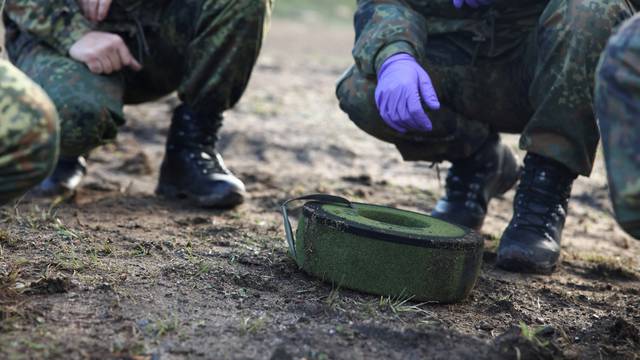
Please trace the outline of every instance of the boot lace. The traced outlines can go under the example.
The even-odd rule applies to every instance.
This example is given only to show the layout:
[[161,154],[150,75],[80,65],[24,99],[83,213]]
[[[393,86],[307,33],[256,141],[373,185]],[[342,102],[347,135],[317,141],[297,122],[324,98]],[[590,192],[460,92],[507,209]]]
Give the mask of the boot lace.
[[[572,181],[556,176],[551,176],[547,170],[540,170],[535,174],[529,174],[525,166],[525,170],[514,203],[514,221],[511,225],[515,228],[522,228],[537,232],[542,228],[548,231],[553,231],[556,227],[566,216],[568,200],[570,194]],[[539,184],[553,184],[546,189],[542,188]]]
[[446,197],[450,199],[471,201],[480,203],[485,208],[487,204],[483,192],[485,187],[488,174],[495,165],[492,163],[487,163],[480,167],[458,164],[453,165],[447,175],[446,180]]

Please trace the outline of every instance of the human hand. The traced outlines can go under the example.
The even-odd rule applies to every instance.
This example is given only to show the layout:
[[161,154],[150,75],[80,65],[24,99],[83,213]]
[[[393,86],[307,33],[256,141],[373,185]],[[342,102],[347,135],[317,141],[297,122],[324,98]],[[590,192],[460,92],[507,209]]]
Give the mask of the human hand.
[[83,13],[86,18],[92,21],[97,22],[103,21],[107,17],[112,1],[113,0],[78,0],[78,4],[82,10]]
[[133,56],[123,40],[119,35],[104,32],[92,31],[85,35],[72,46],[69,51],[69,55],[75,60],[86,64],[90,71],[96,74],[110,74],[118,71],[125,67],[129,67],[137,72],[143,68],[140,64]]
[[409,131],[432,131],[432,124],[423,107],[423,103],[433,110],[438,110],[441,106],[429,75],[411,55],[403,53],[392,56],[385,61],[378,74],[378,84],[375,91],[375,98],[381,117],[390,127],[402,133]]
[[453,0],[453,5],[458,9],[462,8],[465,4],[470,7],[475,8],[479,8],[477,7],[489,5],[493,3],[493,0]]

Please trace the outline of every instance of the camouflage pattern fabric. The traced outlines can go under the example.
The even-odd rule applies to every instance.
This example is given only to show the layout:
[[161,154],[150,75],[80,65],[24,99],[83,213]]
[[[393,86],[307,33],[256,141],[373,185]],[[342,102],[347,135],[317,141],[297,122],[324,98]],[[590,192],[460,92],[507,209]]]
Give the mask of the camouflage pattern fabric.
[[[9,55],[16,65],[44,88],[56,105],[60,114],[62,130],[61,155],[70,157],[85,154],[94,148],[115,138],[118,126],[124,123],[123,105],[151,101],[177,90],[181,100],[194,110],[199,117],[217,120],[220,113],[232,107],[240,98],[246,87],[259,52],[271,12],[272,0],[115,0],[106,21],[97,25],[88,23],[73,0],[9,0],[4,16],[10,20],[7,43]],[[145,68],[137,73],[127,70],[107,76],[92,74],[84,64],[75,61],[67,56],[68,49],[75,39],[92,29],[119,33]],[[49,15],[54,10],[56,16]]]
[[6,204],[43,180],[53,168],[57,160],[59,141],[58,117],[55,108],[43,90],[6,60],[0,60],[0,205]]
[[[478,9],[456,10],[449,0],[359,0],[355,17],[356,41],[353,52],[355,64],[338,83],[337,92],[341,107],[359,127],[376,137],[396,145],[406,160],[436,161],[461,159],[469,156],[494,132],[522,133],[520,147],[527,151],[548,157],[564,164],[578,174],[587,175],[591,172],[599,137],[592,104],[593,80],[598,58],[613,29],[633,13],[626,0],[523,0],[518,2],[498,0],[494,6]],[[399,134],[387,126],[378,114],[374,99],[377,70],[388,57],[399,52],[413,54],[431,75],[443,109],[427,112],[435,126],[433,132]]]
[[640,239],[640,13],[622,26],[616,35],[612,37],[601,59],[597,73],[595,105],[602,135],[604,151],[608,173],[612,200],[617,219],[623,228],[636,238]]

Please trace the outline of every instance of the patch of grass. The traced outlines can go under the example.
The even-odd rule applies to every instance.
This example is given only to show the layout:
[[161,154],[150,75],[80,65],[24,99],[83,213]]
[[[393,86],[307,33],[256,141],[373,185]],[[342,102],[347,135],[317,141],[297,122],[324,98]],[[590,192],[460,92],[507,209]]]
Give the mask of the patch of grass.
[[0,229],[0,246],[14,247],[18,242],[18,240],[4,229]]
[[155,322],[153,326],[153,330],[156,337],[161,337],[178,332],[180,325],[178,318],[176,316],[169,318],[161,319]]
[[520,334],[523,338],[536,345],[545,348],[549,345],[549,341],[543,340],[539,338],[540,333],[544,330],[544,327],[536,327],[534,328],[529,326],[521,320],[519,326],[520,330]]
[[197,266],[198,266],[198,274],[200,275],[204,275],[208,274],[213,270],[214,266],[214,264],[210,262],[205,261],[201,261]]
[[131,256],[134,257],[145,257],[150,255],[151,254],[150,250],[151,250],[149,246],[147,246],[143,243],[139,243],[134,246],[132,251],[131,252]]
[[55,263],[59,269],[68,271],[73,272],[81,271],[87,267],[83,259],[77,255],[76,251],[74,246],[65,246],[54,253]]
[[13,299],[18,293],[16,289],[16,284],[18,279],[20,275],[20,268],[14,265],[9,265],[8,269],[3,271],[0,267],[0,303],[4,300]]
[[69,228],[58,218],[56,218],[54,222],[53,226],[59,236],[60,236],[65,240],[75,240],[80,238],[80,236],[75,232]]
[[18,225],[33,230],[42,230],[55,225],[57,218],[57,213],[56,209],[53,205],[46,209],[34,204],[32,209],[24,212],[16,205],[13,209],[13,214],[11,217]]
[[326,298],[325,300],[325,304],[330,308],[335,310],[337,307],[339,303],[340,299],[340,285],[336,286],[334,286],[329,294]]
[[240,328],[240,332],[242,336],[248,335],[255,334],[259,332],[265,328],[267,324],[267,318],[264,316],[260,316],[256,318],[248,317],[243,317],[241,321]]
[[378,304],[378,308],[383,311],[390,311],[396,315],[400,315],[404,313],[417,313],[428,314],[428,312],[421,307],[426,303],[415,304],[411,303],[413,296],[407,296],[402,293],[395,297],[381,297]]
[[594,274],[607,278],[615,278],[631,280],[635,280],[639,278],[638,272],[634,270],[634,264],[632,259],[625,259],[597,254],[587,254],[579,257],[581,259],[585,261],[591,265],[590,271]]

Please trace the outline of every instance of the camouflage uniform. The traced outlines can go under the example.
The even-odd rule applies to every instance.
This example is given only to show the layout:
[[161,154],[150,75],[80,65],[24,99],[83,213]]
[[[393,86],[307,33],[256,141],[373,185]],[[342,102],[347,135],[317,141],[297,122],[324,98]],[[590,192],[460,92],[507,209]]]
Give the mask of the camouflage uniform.
[[[520,144],[522,149],[559,161],[578,174],[590,175],[599,137],[592,107],[593,76],[599,56],[613,28],[631,15],[632,11],[625,0],[497,0],[492,7],[455,9],[451,0],[359,0],[355,17],[356,41],[353,52],[355,64],[338,83],[337,92],[341,107],[359,127],[376,137],[395,144],[406,160],[454,160],[468,157],[478,149],[492,132],[522,133]],[[441,110],[427,112],[435,126],[431,133],[399,133],[386,126],[378,113],[374,98],[377,71],[388,57],[399,52],[413,54],[430,74],[442,106]]]
[[610,41],[602,57],[597,74],[595,104],[601,130],[612,198],[617,218],[623,228],[635,237],[640,239],[640,67],[640,13],[626,23]]
[[[15,64],[44,88],[58,108],[62,128],[61,155],[67,157],[79,156],[104,143],[115,138],[118,125],[124,124],[123,105],[139,103],[156,99],[177,90],[181,100],[202,117],[214,117],[235,104],[244,92],[261,46],[263,35],[268,23],[272,0],[115,0],[105,21],[97,25],[85,20],[75,0],[9,0],[5,12],[8,23],[8,48],[10,57]],[[68,57],[69,48],[80,38],[92,29],[120,34],[144,68],[140,73],[126,70],[107,76],[95,75],[83,64]]]
[[14,198],[19,196],[37,184],[49,174],[55,165],[57,159],[59,143],[58,117],[55,108],[42,89],[35,84],[8,61],[0,59],[0,205],[5,204]]

